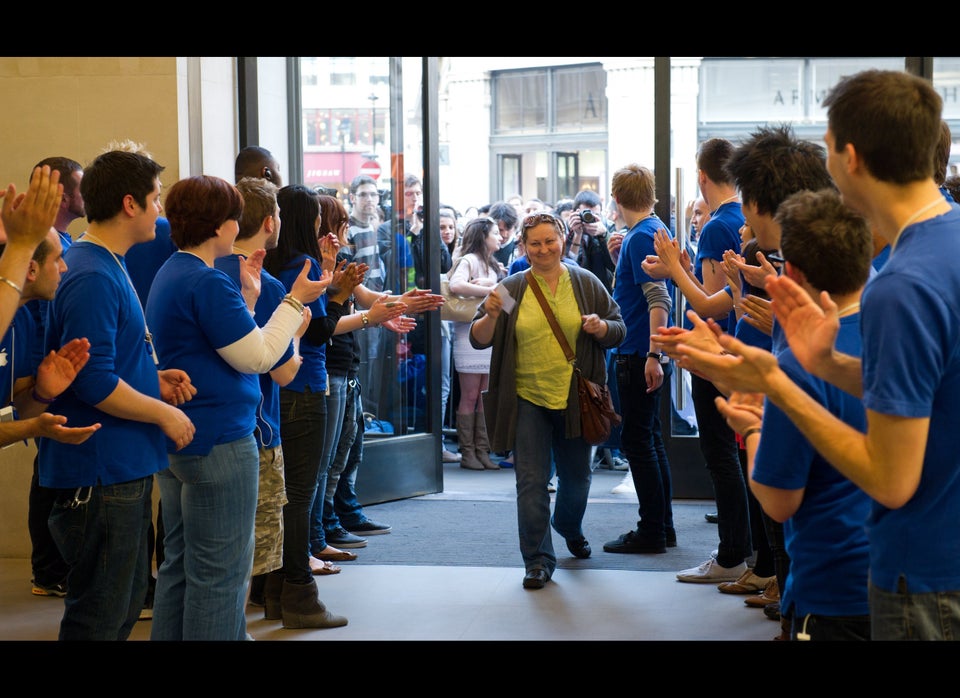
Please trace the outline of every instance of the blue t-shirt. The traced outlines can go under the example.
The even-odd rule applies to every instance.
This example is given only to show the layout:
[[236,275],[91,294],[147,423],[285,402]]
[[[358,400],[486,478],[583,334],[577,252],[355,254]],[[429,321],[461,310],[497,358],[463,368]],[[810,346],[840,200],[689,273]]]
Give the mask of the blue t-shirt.
[[141,303],[145,307],[147,303],[148,295],[153,280],[158,270],[163,264],[177,249],[171,238],[169,221],[163,217],[158,217],[156,222],[155,237],[152,241],[142,242],[134,245],[130,248],[125,256],[126,265]]
[[[651,278],[641,267],[647,255],[655,255],[654,242],[654,234],[660,229],[667,229],[664,223],[654,214],[637,222],[625,235],[622,241],[618,262],[616,268],[613,297],[620,307],[626,327],[626,337],[617,349],[618,353],[624,354],[639,353],[646,354],[649,350],[651,329],[649,319],[649,311],[646,298],[643,292],[642,284],[649,282],[658,282],[665,283],[669,294],[672,290],[672,284]],[[670,313],[668,313],[667,325],[672,325]]]
[[36,369],[30,346],[35,343],[36,329],[32,314],[25,304],[19,307],[5,335],[0,340],[0,406],[5,406],[11,403],[13,398],[13,387],[17,380],[34,375]]
[[[731,249],[740,252],[742,243],[739,231],[745,220],[743,216],[740,202],[728,202],[718,207],[711,215],[711,219],[704,225],[697,243],[697,253],[694,262],[694,274],[699,281],[703,283],[703,263],[705,259],[711,259],[722,263],[724,251]],[[730,316],[717,320],[718,324],[723,330],[727,330],[731,316],[735,319],[735,315],[731,312]],[[692,322],[685,316],[683,325],[688,329],[692,329]]]
[[[327,387],[326,356],[326,344],[317,345],[310,342],[305,335],[300,341],[301,366],[295,378],[284,388],[298,392],[304,392],[308,387],[312,393],[325,392]],[[311,280],[320,280],[322,276],[321,266],[315,259],[305,254],[300,254],[289,262],[279,273],[278,278],[288,293],[302,269],[304,262],[309,259],[311,264],[308,275]],[[323,294],[317,299],[308,304],[312,313],[312,322],[326,315],[327,295]]]
[[209,267],[197,255],[178,251],[169,257],[157,272],[152,285],[146,311],[147,321],[154,338],[161,369],[176,368],[185,370],[197,391],[193,398],[180,406],[195,425],[196,431],[192,442],[178,451],[172,441],[167,441],[168,452],[204,456],[216,445],[228,443],[252,434],[256,426],[255,411],[260,399],[260,387],[256,374],[242,373],[231,366],[215,351],[241,339],[255,329],[256,325],[236,284],[222,271]]
[[144,316],[137,296],[123,266],[123,258],[92,242],[78,242],[70,247],[63,257],[67,267],[48,312],[43,354],[59,349],[71,339],[86,337],[91,343],[89,359],[69,388],[60,395],[47,411],[67,417],[69,426],[87,426],[100,421],[103,427],[81,444],[67,444],[45,438],[39,439],[39,476],[42,487],[73,488],[98,484],[109,485],[147,477],[168,466],[164,434],[158,425],[112,416],[94,407],[112,394],[121,379],[135,391],[161,400],[157,369],[146,342]]
[[960,506],[960,452],[954,440],[960,419],[960,314],[956,305],[960,294],[960,267],[944,261],[960,258],[960,206],[954,204],[950,212],[906,227],[885,265],[866,285],[862,298],[861,326],[863,341],[863,400],[865,407],[878,413],[910,417],[929,417],[930,425],[919,486],[910,501],[898,509],[889,509],[875,502],[868,526],[871,548],[870,582],[893,593],[902,575],[911,594],[960,589],[960,531],[955,522]]
[[[757,483],[786,490],[804,489],[803,500],[796,513],[783,524],[785,545],[790,561],[790,572],[781,595],[781,609],[796,619],[809,613],[833,616],[864,616],[869,614],[868,593],[869,546],[865,526],[872,500],[824,459],[782,410],[766,399],[762,431],[752,477]],[[788,347],[778,354],[779,365],[791,379],[835,416],[862,432],[866,430],[865,411],[861,400],[808,373],[802,368]],[[835,345],[839,352],[860,357],[859,314],[842,317]]]
[[[274,448],[280,445],[280,420],[279,387],[268,372],[259,375],[259,382],[262,398],[256,413],[257,427],[255,435],[260,449]],[[282,283],[263,269],[261,273],[261,291],[255,307],[255,322],[261,328],[268,322],[286,294],[286,290]],[[239,255],[234,254],[215,259],[215,267],[223,271],[241,288],[239,273]],[[294,354],[292,340],[287,349],[275,365],[274,369],[286,363]]]

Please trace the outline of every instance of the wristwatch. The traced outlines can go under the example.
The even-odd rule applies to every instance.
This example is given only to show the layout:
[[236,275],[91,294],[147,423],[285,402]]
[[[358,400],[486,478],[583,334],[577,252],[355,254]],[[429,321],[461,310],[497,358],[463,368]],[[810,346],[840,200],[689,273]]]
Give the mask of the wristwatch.
[[659,352],[649,352],[646,354],[646,358],[655,358],[658,362],[662,363],[664,355]]

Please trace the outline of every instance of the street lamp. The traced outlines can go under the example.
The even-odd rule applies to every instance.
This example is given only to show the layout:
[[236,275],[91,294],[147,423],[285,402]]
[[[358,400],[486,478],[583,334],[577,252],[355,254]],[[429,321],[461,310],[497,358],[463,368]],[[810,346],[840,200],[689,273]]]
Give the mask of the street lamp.
[[374,150],[376,145],[376,119],[375,104],[379,97],[375,93],[371,93],[368,98],[371,102],[371,140]]

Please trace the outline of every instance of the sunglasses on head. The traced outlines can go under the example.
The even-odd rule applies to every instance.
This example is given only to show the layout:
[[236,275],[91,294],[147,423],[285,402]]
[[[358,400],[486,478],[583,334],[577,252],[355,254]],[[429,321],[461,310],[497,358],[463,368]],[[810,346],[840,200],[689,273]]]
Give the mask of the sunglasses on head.
[[563,225],[562,220],[552,213],[542,212],[526,215],[522,221],[522,229],[526,229],[544,223],[549,223],[559,227]]

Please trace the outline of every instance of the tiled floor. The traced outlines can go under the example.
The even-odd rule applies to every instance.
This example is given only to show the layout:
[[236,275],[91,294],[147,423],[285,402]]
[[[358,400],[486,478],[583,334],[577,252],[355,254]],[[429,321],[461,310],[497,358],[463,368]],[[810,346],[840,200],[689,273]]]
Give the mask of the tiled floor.
[[[772,641],[780,625],[765,618],[761,610],[746,608],[743,597],[718,593],[716,586],[678,583],[673,572],[559,569],[544,590],[528,591],[521,587],[522,569],[490,567],[343,565],[342,573],[318,578],[321,599],[335,612],[350,618],[347,627],[323,630],[284,630],[279,621],[264,621],[261,608],[248,606],[248,630],[255,640],[445,641],[532,640],[644,641],[649,640],[699,641],[717,640]],[[31,596],[29,559],[0,559],[0,640],[56,640],[63,600]],[[485,489],[491,480],[449,464],[445,469],[445,493],[427,496],[469,498],[514,497],[512,490],[492,492]],[[610,488],[619,483],[623,473],[597,470],[591,497],[630,497],[634,495],[610,495]],[[130,639],[143,641],[149,638],[150,621],[139,622]],[[379,537],[371,537],[369,545],[377,545]]]

